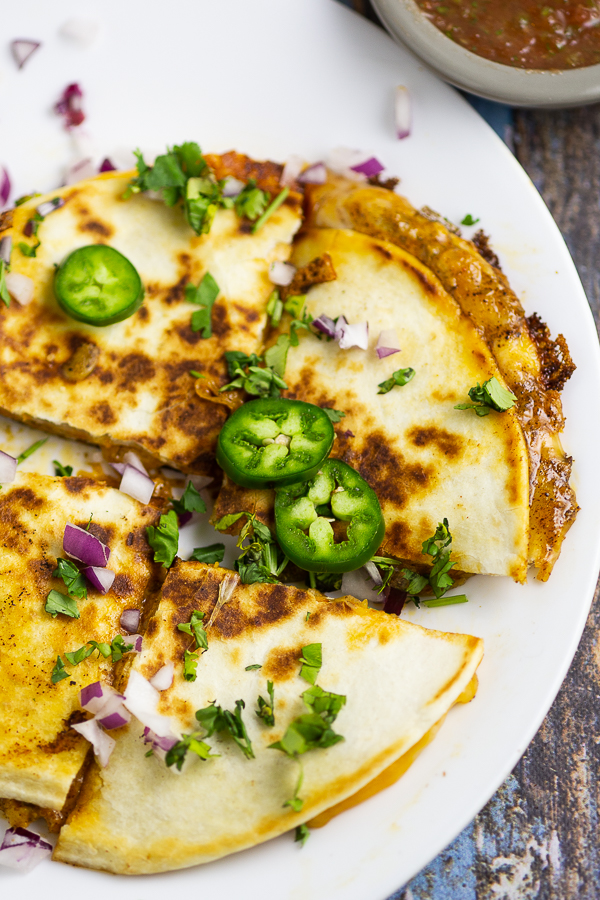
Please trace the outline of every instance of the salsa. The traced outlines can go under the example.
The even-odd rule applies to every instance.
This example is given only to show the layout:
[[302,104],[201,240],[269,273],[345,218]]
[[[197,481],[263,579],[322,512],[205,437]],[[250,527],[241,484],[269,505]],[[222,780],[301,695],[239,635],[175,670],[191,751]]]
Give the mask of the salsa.
[[554,0],[549,4],[532,0],[441,0],[415,0],[432,24],[454,41],[472,52],[489,60],[516,67],[530,69],[568,69],[584,67],[600,63],[600,0]]

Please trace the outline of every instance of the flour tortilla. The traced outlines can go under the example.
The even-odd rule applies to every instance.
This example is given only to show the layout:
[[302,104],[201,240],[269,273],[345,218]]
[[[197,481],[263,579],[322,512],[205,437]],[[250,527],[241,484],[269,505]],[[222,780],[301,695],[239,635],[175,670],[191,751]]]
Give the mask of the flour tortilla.
[[[150,623],[141,655],[134,660],[134,669],[149,679],[166,661],[175,661],[175,683],[161,694],[159,711],[170,718],[175,731],[189,733],[195,726],[194,712],[214,701],[232,711],[238,698],[246,701],[243,717],[257,758],[248,760],[230,739],[214,735],[207,741],[220,758],[194,762],[178,776],[156,758],[146,758],[141,726],[133,722],[121,733],[107,769],[92,766],[75,809],[60,834],[54,859],[123,874],[156,873],[203,863],[255,845],[291,829],[356,792],[412,747],[453,705],[472,678],[483,654],[483,642],[475,637],[431,631],[363,606],[350,598],[330,602],[317,592],[280,585],[239,585],[207,631],[209,648],[200,658],[196,682],[185,682],[182,677],[182,657],[191,640],[175,628],[197,608],[205,613],[205,623],[213,612],[226,570],[197,563],[179,563],[169,572],[155,618]],[[348,700],[332,727],[346,739],[330,748],[304,754],[303,809],[298,813],[283,805],[293,795],[299,772],[298,764],[268,745],[282,736],[291,719],[307,711],[299,695],[310,686],[299,676],[301,647],[318,642],[322,644],[323,663],[317,683],[325,689],[344,694]],[[276,727],[266,727],[255,715],[258,694],[267,697],[267,678],[274,682]],[[245,671],[252,664],[262,664],[261,670]]]

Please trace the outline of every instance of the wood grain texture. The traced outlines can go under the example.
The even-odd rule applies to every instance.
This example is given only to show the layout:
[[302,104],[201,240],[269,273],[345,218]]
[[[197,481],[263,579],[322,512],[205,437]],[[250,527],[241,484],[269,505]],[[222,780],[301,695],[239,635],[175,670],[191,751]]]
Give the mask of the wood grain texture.
[[[577,655],[557,698],[535,738],[515,770],[470,826],[416,878],[393,895],[393,900],[545,900],[596,900],[600,895],[600,851],[599,828],[600,771],[600,587],[597,587],[593,605]],[[514,130],[515,153],[545,200],[565,238],[580,275],[598,326],[600,321],[600,105],[567,111],[516,111]]]

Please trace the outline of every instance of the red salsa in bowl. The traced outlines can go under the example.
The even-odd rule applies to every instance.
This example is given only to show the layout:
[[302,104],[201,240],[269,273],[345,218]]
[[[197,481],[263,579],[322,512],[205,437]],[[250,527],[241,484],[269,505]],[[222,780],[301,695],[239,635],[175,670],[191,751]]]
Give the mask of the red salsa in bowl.
[[432,24],[454,41],[475,54],[495,62],[519,68],[543,70],[561,70],[585,67],[600,63],[600,0],[551,0],[547,3],[530,0],[416,0],[417,4]]

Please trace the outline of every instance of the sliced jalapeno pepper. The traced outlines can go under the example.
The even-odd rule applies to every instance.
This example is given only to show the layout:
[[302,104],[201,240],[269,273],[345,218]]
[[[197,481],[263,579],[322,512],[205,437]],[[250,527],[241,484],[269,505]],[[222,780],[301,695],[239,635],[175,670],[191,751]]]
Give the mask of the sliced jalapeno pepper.
[[381,508],[376,493],[351,466],[339,460],[327,459],[313,480],[277,489],[275,501],[275,521],[277,538],[282,549],[292,562],[307,571],[339,573],[359,568],[371,558],[381,543],[385,529]]
[[139,274],[130,261],[117,250],[108,246],[99,244],[81,247],[70,254],[61,264],[56,273],[54,285],[56,297],[61,308],[73,319],[97,326],[104,326],[121,321],[133,314],[142,303],[144,291]]
[[321,408],[306,402],[286,399],[265,398],[246,402],[227,420],[220,433],[217,448],[217,462],[234,482],[245,487],[271,487],[308,479],[315,476],[333,446],[334,432],[330,419]]

